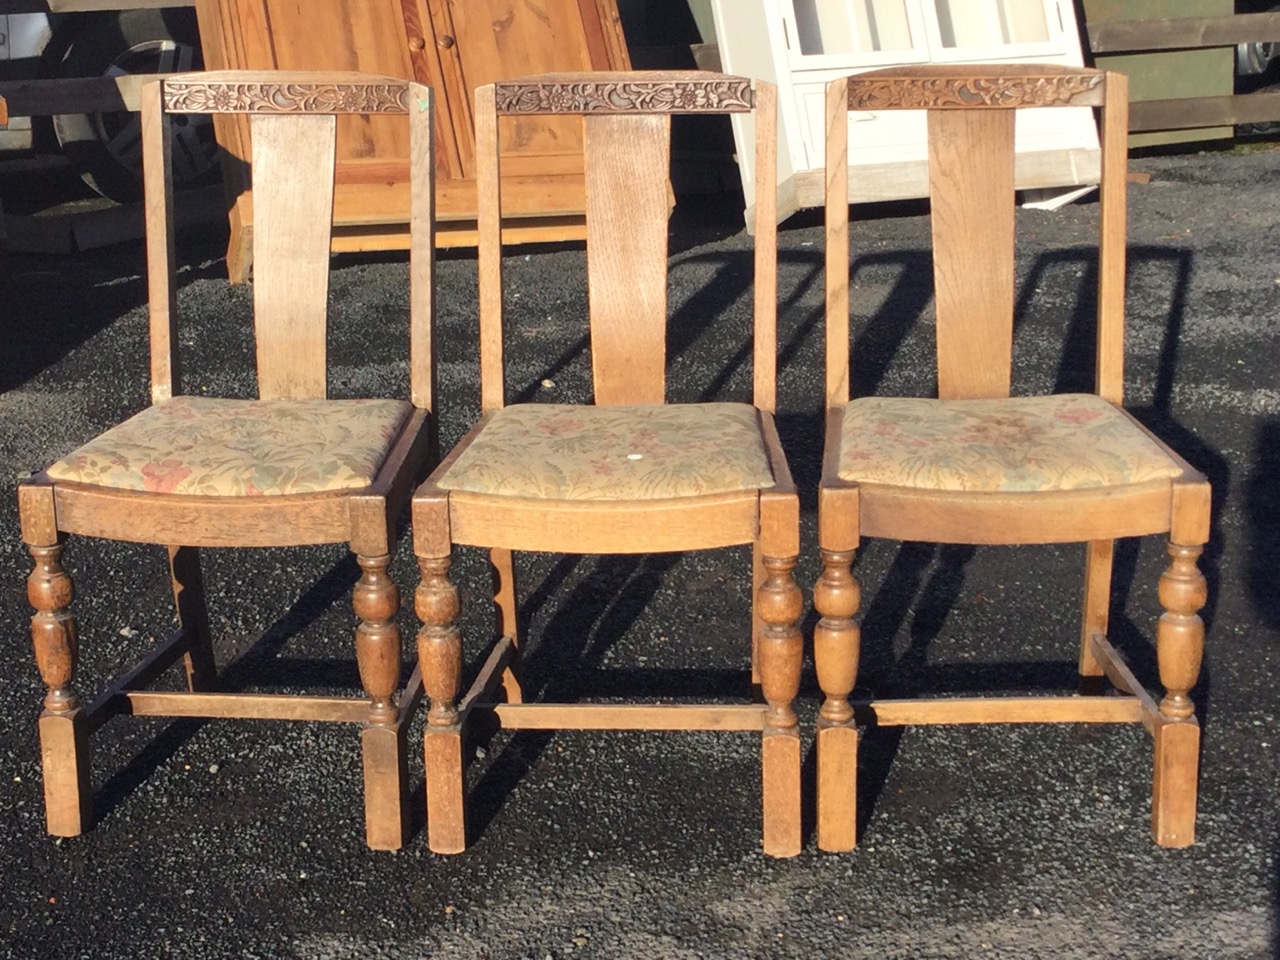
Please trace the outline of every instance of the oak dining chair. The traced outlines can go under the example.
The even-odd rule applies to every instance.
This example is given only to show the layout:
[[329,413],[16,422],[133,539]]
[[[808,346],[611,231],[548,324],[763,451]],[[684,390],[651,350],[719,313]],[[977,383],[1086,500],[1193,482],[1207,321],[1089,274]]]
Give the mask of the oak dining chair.
[[[435,456],[433,401],[433,92],[417,83],[354,73],[212,72],[177,75],[146,84],[141,93],[151,388],[149,406],[72,451],[19,487],[21,534],[36,564],[28,582],[36,663],[48,689],[39,723],[48,832],[76,836],[90,825],[89,737],[109,720],[125,715],[345,722],[361,727],[367,843],[371,848],[396,849],[405,841],[405,722],[421,698],[417,672],[401,690],[402,660],[397,590],[387,573],[398,517]],[[182,392],[170,126],[176,114],[242,114],[251,132],[255,209],[253,304],[257,398],[241,399]],[[374,122],[400,124],[411,147],[413,226],[407,335],[409,398],[330,399],[325,359],[336,131],[341,125]],[[361,571],[353,590],[355,655],[363,698],[220,690],[198,550],[213,547],[284,547],[347,542]],[[80,653],[71,577],[61,562],[67,534],[166,547],[178,627],[90,703],[82,700],[74,685]],[[185,667],[185,690],[150,689],[180,659]]]
[[[869,709],[877,725],[988,723],[1141,723],[1155,740],[1151,830],[1157,843],[1174,848],[1194,840],[1200,732],[1190,694],[1200,670],[1206,585],[1196,563],[1209,534],[1210,488],[1204,477],[1124,409],[1127,81],[1120,73],[1033,65],[904,67],[836,79],[826,87],[826,438],[818,507],[822,571],[815,587],[815,661],[824,698],[817,723],[818,845],[825,850],[849,850],[856,842],[856,776],[859,736],[849,698],[858,673],[860,588],[851,566],[863,537],[978,545],[1082,542],[1086,561],[1077,672],[1085,678],[1108,678],[1120,696],[960,696],[923,699],[872,699]],[[1021,108],[1097,108],[1102,118],[1094,391],[1042,396],[1012,395],[1015,281],[1015,123]],[[914,109],[926,112],[936,334],[937,397],[852,396],[860,385],[850,383],[850,256],[848,158],[851,111],[887,112]],[[1162,699],[1151,696],[1107,637],[1115,539],[1165,534],[1170,562],[1157,588],[1163,611],[1155,630]],[[975,648],[998,648],[998,636],[972,638]]]
[[[748,731],[762,736],[763,848],[771,856],[792,856],[800,851],[800,738],[794,706],[802,662],[801,595],[791,575],[798,553],[798,501],[774,426],[776,367],[775,87],[767,83],[702,72],[553,74],[496,83],[476,90],[479,237],[481,418],[418,490],[413,501],[414,545],[423,576],[416,596],[419,654],[429,705],[424,734],[428,843],[433,852],[457,853],[467,846],[464,742],[468,723],[481,713],[505,729],[695,730]],[[742,631],[764,702],[524,703],[512,551],[539,551],[569,554],[639,554],[748,545],[754,546],[752,637]],[[757,194],[754,249],[753,403],[667,403],[666,372],[670,133],[673,114],[750,114],[754,121]],[[499,122],[545,114],[581,116],[585,147],[587,301],[594,404],[508,403],[504,360],[503,270],[500,231],[505,200]],[[488,548],[496,575],[497,635],[465,691],[458,592],[448,573],[455,544]],[[752,691],[744,670],[742,694]]]

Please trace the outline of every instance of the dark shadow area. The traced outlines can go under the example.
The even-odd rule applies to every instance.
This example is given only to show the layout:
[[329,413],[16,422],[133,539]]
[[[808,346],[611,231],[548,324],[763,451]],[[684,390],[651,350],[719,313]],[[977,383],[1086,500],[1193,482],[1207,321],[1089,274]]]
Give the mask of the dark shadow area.
[[[5,362],[0,367],[0,393],[18,388],[77,349],[126,314],[146,304],[145,254],[140,244],[128,244],[50,266],[42,256],[10,254],[6,268],[8,280],[0,282],[7,302],[0,321],[0,336],[5,340]],[[221,261],[208,264],[208,257],[222,255],[222,244],[217,250],[189,251],[178,280],[180,286],[198,279],[216,278],[226,270]],[[145,340],[139,342],[139,350],[148,349]],[[120,283],[121,276],[131,278]]]
[[[606,679],[607,690],[590,684],[588,678],[612,678],[617,671],[600,668],[612,645],[627,632],[658,591],[666,575],[679,559],[677,554],[599,556],[590,570],[576,578],[568,594],[548,615],[544,627],[536,632],[543,639],[524,654],[523,665],[524,690],[529,699],[568,703],[585,696],[598,697],[615,696],[628,687]],[[585,558],[563,556],[550,575],[521,607],[521,614],[530,624]]]
[[[362,696],[359,676],[354,657],[340,660],[303,660],[278,657],[279,653],[289,639],[305,630],[324,612],[336,603],[350,602],[351,591],[360,574],[354,556],[348,556],[316,581],[281,618],[273,623],[241,654],[219,671],[217,689],[228,693],[243,690],[250,686],[309,686],[349,690],[357,697]],[[123,767],[112,773],[94,795],[95,820],[106,817],[129,795],[177,753],[210,719],[176,719],[171,722]]]
[[[930,201],[926,198],[909,199],[858,203],[850,205],[850,225],[880,220],[921,216],[930,213]],[[803,229],[823,226],[825,221],[824,207],[801,208],[787,219],[784,226],[788,229]]]
[[1264,418],[1256,427],[1251,471],[1244,482],[1244,497],[1249,535],[1247,550],[1246,582],[1248,595],[1262,623],[1272,629],[1280,627],[1280,417]]
[[1273,932],[1272,936],[1273,948],[1273,960],[1280,960],[1280,842],[1278,842],[1273,853],[1273,860],[1275,873],[1274,882],[1273,913]]
[[291,638],[302,633],[326,611],[336,606],[350,611],[352,591],[361,574],[353,554],[348,554],[327,572],[293,604],[283,617],[273,623],[239,656],[219,672],[219,680],[222,690],[238,690],[253,686],[300,686],[360,692],[360,680],[352,646],[351,656],[333,660],[282,658],[279,654]]
[[[538,642],[523,649],[521,680],[526,702],[569,703],[615,698],[715,698],[740,685],[746,697],[750,696],[750,679],[741,672],[670,669],[616,669],[602,665],[612,646],[625,635],[659,589],[668,572],[680,558],[678,554],[600,556],[585,574],[574,576],[586,558],[564,555],[520,606],[520,628],[529,636],[531,625],[562,586],[569,581],[574,584],[536,632]],[[469,831],[473,838],[481,836],[511,790],[539,759],[553,735],[548,731],[516,731],[469,792]],[[478,725],[475,733],[484,738],[484,728]]]
[[[51,264],[49,254],[9,252],[0,280],[6,307],[0,314],[0,336],[5,342],[5,362],[0,367],[0,393],[15,389],[71,353],[126,314],[147,304],[146,258],[145,245],[138,240],[99,249],[67,254]],[[207,228],[180,230],[177,262],[177,289],[197,280],[225,277],[225,227]],[[174,206],[181,208],[183,197],[179,193]],[[138,345],[141,350],[148,349],[145,340]]]
[[[738,234],[744,227],[745,208],[740,185],[727,186],[723,192],[677,192],[676,203],[669,221],[668,240],[668,255],[675,257],[702,246],[725,240]],[[710,117],[678,118],[672,119],[715,119]],[[736,165],[733,173],[736,180]]]

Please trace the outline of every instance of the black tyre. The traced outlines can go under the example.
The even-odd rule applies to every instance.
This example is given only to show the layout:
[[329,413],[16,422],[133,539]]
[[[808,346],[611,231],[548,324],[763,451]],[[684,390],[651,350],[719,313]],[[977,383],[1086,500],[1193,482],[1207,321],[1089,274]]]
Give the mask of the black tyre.
[[[75,31],[60,43],[59,75],[67,77],[114,76],[139,73],[170,73],[203,68],[194,13],[189,9],[139,10],[80,16],[65,22],[63,28]],[[123,202],[139,199],[142,193],[141,126],[137,113],[117,112],[96,114],[65,114],[54,117],[53,128],[63,153],[89,186],[102,195]],[[173,142],[173,174],[177,186],[197,186],[216,181],[218,175],[216,143],[210,118],[176,116],[172,118]]]
[[[1236,93],[1243,94],[1280,89],[1280,42],[1274,41],[1239,44],[1236,50]],[[1280,4],[1269,0],[1237,0],[1236,13],[1260,13],[1265,12],[1280,13]],[[1280,133],[1280,119],[1268,122],[1240,125],[1237,132],[1243,135],[1258,135],[1273,136]]]

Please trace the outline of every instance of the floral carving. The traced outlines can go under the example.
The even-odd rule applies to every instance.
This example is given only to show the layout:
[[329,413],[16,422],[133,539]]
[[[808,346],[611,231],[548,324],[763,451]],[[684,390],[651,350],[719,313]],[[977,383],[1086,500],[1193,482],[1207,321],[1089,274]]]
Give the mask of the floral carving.
[[407,86],[394,83],[286,83],[183,80],[165,82],[163,88],[165,109],[172,112],[215,113],[387,113],[401,114],[407,111]]
[[614,114],[634,112],[679,114],[703,111],[748,112],[755,101],[750,81],[742,78],[688,79],[666,79],[659,80],[540,82],[505,82],[496,84],[497,111],[501,114],[534,114],[579,113]]
[[861,80],[851,77],[848,89],[849,109],[930,108],[967,107],[971,106],[1026,107],[1065,105],[1094,105],[1100,102],[1096,93],[1105,83],[1103,74],[1000,77],[885,78]]

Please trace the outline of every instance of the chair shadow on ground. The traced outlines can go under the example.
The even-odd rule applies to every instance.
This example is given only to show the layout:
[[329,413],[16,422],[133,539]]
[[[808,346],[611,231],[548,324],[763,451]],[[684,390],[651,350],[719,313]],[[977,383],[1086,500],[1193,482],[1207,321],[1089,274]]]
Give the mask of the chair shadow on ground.
[[[353,556],[349,555],[322,574],[282,616],[246,645],[245,649],[219,668],[217,690],[237,691],[252,687],[272,688],[305,686],[317,689],[341,691],[360,698],[361,685],[354,654],[354,632],[348,642],[349,656],[321,659],[280,656],[289,640],[309,628],[320,616],[336,604],[350,606],[352,589],[361,575]],[[123,765],[111,773],[94,794],[95,820],[107,817],[136,789],[168,761],[210,720],[206,719],[174,719]],[[215,650],[222,653],[228,638],[215,638]],[[217,582],[212,582],[209,596],[217,603]]]
[[[0,271],[0,288],[6,301],[0,331],[5,341],[4,363],[0,367],[0,395],[17,388],[54,365],[128,313],[147,307],[146,252],[141,241],[66,256],[51,267],[46,256],[9,253],[5,271]],[[225,227],[183,230],[179,252],[179,285],[184,286],[196,280],[225,278]],[[145,361],[145,348],[140,345],[138,355]]]
[[1259,620],[1270,629],[1280,629],[1280,509],[1280,417],[1262,418],[1255,430],[1251,475],[1246,478],[1244,495],[1249,535],[1247,548],[1246,589]]
[[[1264,418],[1256,428],[1251,474],[1245,481],[1244,495],[1249,535],[1246,565],[1246,592],[1262,625],[1271,630],[1280,629],[1280,554],[1280,416]],[[1272,943],[1274,960],[1280,960],[1280,839],[1273,849],[1274,890]]]
[[[751,691],[746,671],[650,669],[602,670],[599,664],[654,595],[677,558],[670,555],[603,557],[548,617],[537,648],[524,665],[536,685],[525,693],[528,699],[574,699],[588,697],[705,697]],[[852,378],[869,392],[875,392],[895,355],[929,305],[929,285],[913,282],[931,266],[927,253],[917,252],[860,257],[855,269],[899,268],[899,279],[875,316],[859,334]],[[693,254],[680,262],[714,269],[713,274],[671,317],[668,324],[668,363],[677,362],[709,336],[704,320],[751,296],[752,252]],[[797,324],[779,323],[778,363],[781,377],[813,337],[821,337],[822,309],[803,311],[803,300],[821,294],[822,264],[820,254],[780,250],[779,267],[797,275],[780,287],[779,318],[801,316]],[[470,790],[469,823],[474,836],[480,836],[501,807],[508,793],[537,761],[552,738],[550,733],[517,731]],[[785,412],[777,416],[777,425],[805,514],[813,516],[821,467],[822,415]],[[729,399],[750,377],[752,345],[745,336],[718,354],[718,367],[693,398],[702,402]],[[574,578],[585,558],[565,556],[521,606],[522,631],[564,583]],[[569,365],[581,362],[590,346],[586,333],[514,393],[518,403],[534,399],[541,378],[557,379]],[[818,694],[811,665],[807,665],[800,697],[812,699]],[[804,834],[812,833],[814,817],[810,791],[805,790]],[[801,624],[807,649],[814,619],[809,611]],[[813,778],[813,756],[805,759],[805,782]],[[574,664],[560,672],[548,670],[551,664]],[[807,597],[811,584],[799,584]]]
[[[922,696],[973,689],[1031,692],[1070,689],[1078,684],[1074,626],[1062,660],[937,667],[927,665],[928,652],[965,585],[967,565],[977,551],[971,546],[903,543],[876,593],[864,597],[862,674],[857,695]],[[578,663],[590,678],[594,695],[691,695],[734,688],[732,677],[713,671],[601,671],[598,664],[652,596],[675,559],[667,557],[618,557],[602,560],[550,617],[540,635],[561,648],[541,655]],[[1224,456],[1180,425],[1171,409],[1193,254],[1160,247],[1134,246],[1128,251],[1131,267],[1170,271],[1170,298],[1160,325],[1164,332],[1150,405],[1129,409],[1208,477],[1214,488],[1214,533],[1200,565],[1210,585],[1210,601],[1201,615],[1212,625],[1221,542],[1219,518],[1230,474]],[[855,284],[863,275],[893,273],[888,292],[872,316],[856,323],[850,373],[854,397],[879,393],[899,353],[919,337],[932,341],[931,324],[924,322],[932,297],[930,253],[910,250],[857,257],[851,269]],[[1043,286],[1068,284],[1072,309],[1059,336],[1062,346],[1051,388],[1057,393],[1092,389],[1096,300],[1096,250],[1080,247],[1037,256],[1019,288],[1015,309],[1015,339],[1044,333],[1026,325]],[[678,361],[706,332],[698,319],[750,293],[750,253],[693,256],[698,262],[716,261],[714,276],[672,316],[668,335],[669,359]],[[781,288],[780,317],[800,320],[780,323],[779,369],[783,372],[812,337],[820,340],[821,310],[802,306],[821,281],[821,253],[781,250],[779,267],[791,270]],[[1157,678],[1152,636],[1123,614],[1137,574],[1140,540],[1118,542],[1113,581],[1111,638],[1149,685]],[[473,788],[473,829],[481,833],[511,788],[539,758],[551,734],[517,732]],[[822,420],[820,413],[781,413],[777,421],[806,515],[813,516],[821,462]],[[860,760],[860,832],[874,810],[900,743],[903,728],[877,729],[868,729]],[[750,366],[751,344],[738,344],[697,399],[724,399],[724,392]],[[524,621],[577,571],[581,558],[565,557],[521,608]],[[542,372],[550,378],[585,354],[590,339],[584,335]],[[562,674],[542,684],[535,696],[582,696]],[[1206,665],[1194,694],[1203,721],[1211,699],[1210,671]],[[808,665],[800,697],[811,699],[821,695]],[[905,626],[910,638],[904,655],[895,658],[891,642]],[[802,625],[807,643],[817,616],[809,609]],[[936,391],[936,381],[924,378],[919,395]],[[532,383],[517,394],[526,401],[537,391]],[[806,837],[812,828],[812,805],[806,811]],[[536,675],[539,658],[533,657],[527,667]],[[812,755],[806,761],[806,776],[812,775]],[[1015,345],[1015,392],[1019,361]]]
[[[878,696],[915,697],[982,689],[1032,692],[1060,691],[1076,686],[1076,625],[1066,632],[1062,660],[963,666],[928,666],[927,653],[964,586],[965,568],[977,551],[972,546],[903,543],[875,595],[863,597],[863,668],[855,698],[874,690]],[[1182,426],[1172,411],[1172,394],[1179,370],[1179,354],[1193,260],[1192,252],[1134,245],[1128,249],[1130,265],[1170,271],[1170,298],[1161,327],[1164,331],[1150,406],[1128,405],[1128,409],[1208,478],[1214,489],[1211,537],[1200,564],[1209,586],[1209,601],[1201,613],[1208,629],[1213,623],[1222,547],[1221,516],[1231,473],[1221,453]],[[1054,393],[1092,390],[1096,300],[1096,257],[1092,250],[1069,250],[1038,256],[1021,285],[1015,308],[1015,393],[1018,385],[1018,345],[1036,292],[1066,270],[1080,277],[1052,389]],[[1112,617],[1108,636],[1149,687],[1158,683],[1152,625],[1140,626],[1124,613],[1137,576],[1140,545],[1160,538],[1118,540],[1112,580]],[[905,729],[900,727],[879,729],[872,725],[867,731],[860,756],[858,832],[861,836],[884,788]],[[1212,700],[1210,660],[1206,661],[1193,695],[1201,721],[1206,721]],[[910,638],[904,655],[894,658],[893,640],[905,626]],[[854,395],[873,394],[877,383],[864,386],[854,375]],[[869,346],[859,334],[853,356]],[[1138,588],[1156,591],[1157,583],[1144,581]],[[874,327],[883,318],[879,314],[866,329]]]
[[[524,638],[534,620],[545,620],[523,661],[524,697],[529,701],[568,702],[593,699],[706,697],[717,694],[751,696],[751,683],[746,671],[657,668],[603,668],[603,662],[658,592],[667,575],[679,560],[678,554],[588,556],[564,555],[555,561],[549,573],[520,602],[519,627]],[[687,354],[706,333],[705,318],[722,313],[726,306],[752,294],[752,252],[688,256],[679,261],[713,267],[712,276],[670,315],[667,326],[668,365]],[[516,731],[468,791],[468,828],[473,840],[481,836],[512,790],[540,758],[552,738],[552,731]],[[525,383],[510,390],[514,404],[533,400],[543,379],[557,380],[568,367],[586,362],[591,344],[584,317],[582,335],[567,345]],[[697,400],[724,399],[728,383],[751,369],[750,338],[717,367],[710,383],[699,384]],[[495,730],[480,723],[472,727],[481,743],[487,743]],[[547,606],[563,590],[565,594],[550,611]],[[750,578],[749,558],[739,573]],[[744,652],[749,652],[749,639],[744,637]]]
[[1272,936],[1273,946],[1273,960],[1280,960],[1280,842],[1277,842],[1273,855],[1273,861],[1275,865],[1273,916],[1273,932]]

